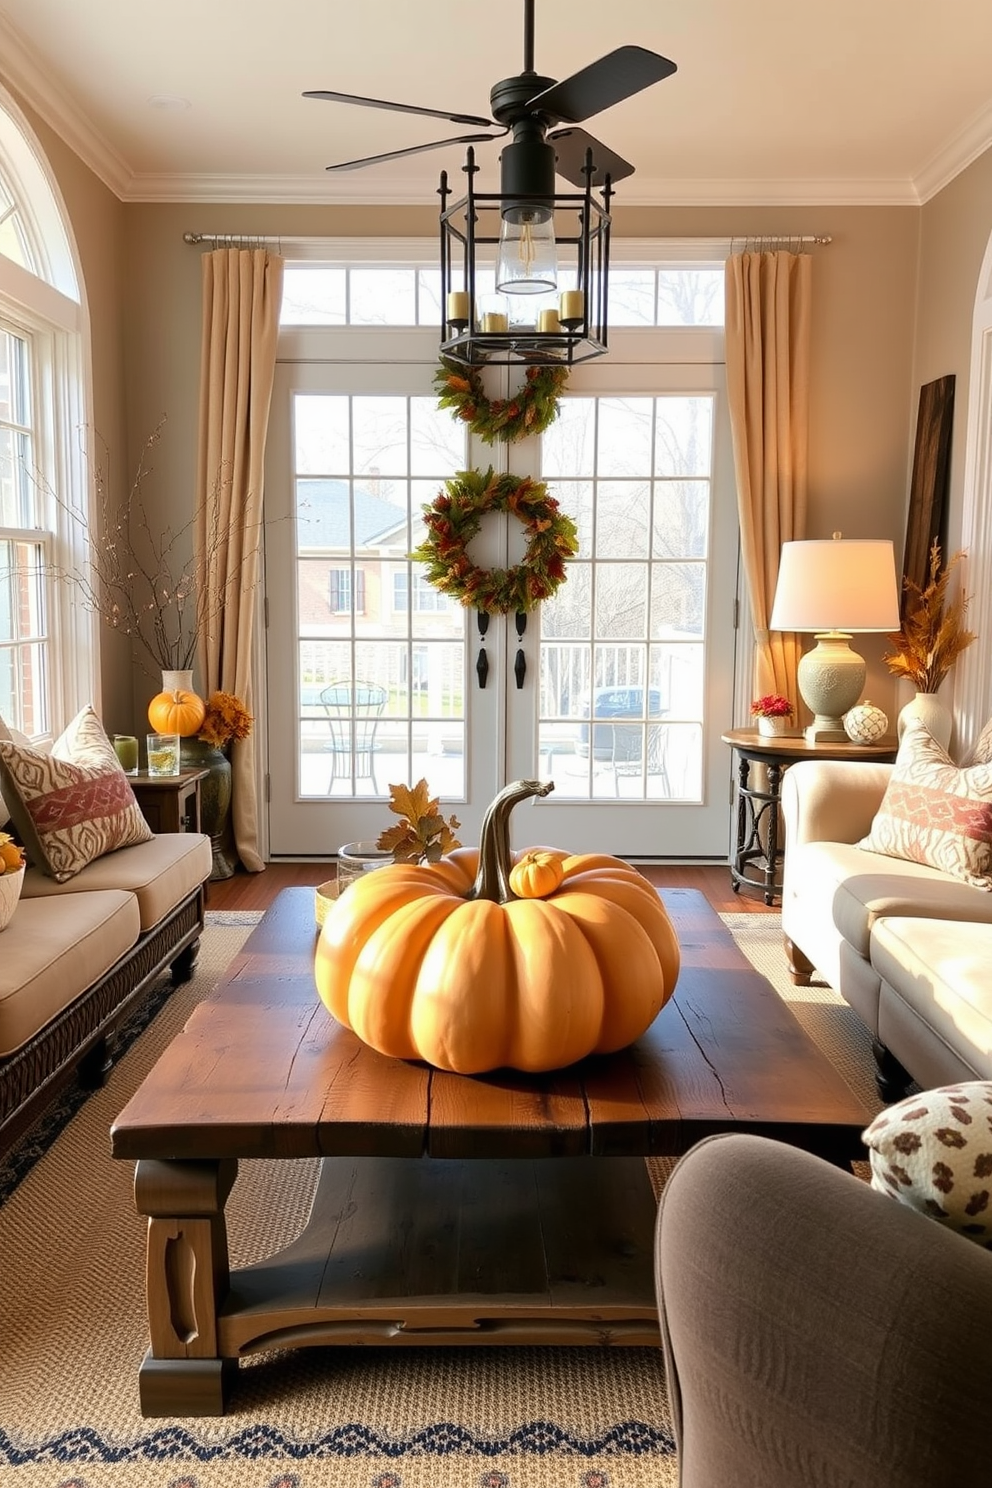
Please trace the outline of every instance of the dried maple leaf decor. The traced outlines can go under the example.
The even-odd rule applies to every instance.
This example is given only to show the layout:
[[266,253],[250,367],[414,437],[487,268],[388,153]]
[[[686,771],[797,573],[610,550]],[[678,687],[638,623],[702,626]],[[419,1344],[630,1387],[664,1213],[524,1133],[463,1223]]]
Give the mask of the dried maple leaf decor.
[[377,848],[391,852],[395,862],[434,863],[451,850],[462,845],[454,835],[461,823],[453,814],[446,822],[440,813],[438,798],[430,796],[427,780],[421,779],[412,787],[391,783],[389,809],[403,820],[384,830],[376,841]]

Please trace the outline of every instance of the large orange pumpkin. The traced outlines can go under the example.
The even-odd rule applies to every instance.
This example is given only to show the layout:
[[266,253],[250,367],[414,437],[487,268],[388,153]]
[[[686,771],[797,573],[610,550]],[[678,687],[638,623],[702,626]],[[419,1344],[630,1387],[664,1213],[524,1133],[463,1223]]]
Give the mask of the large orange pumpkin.
[[206,709],[203,699],[193,692],[186,689],[177,689],[161,692],[151,700],[147,712],[149,722],[155,731],[164,734],[176,734],[186,738],[196,734],[204,721]]
[[[611,856],[542,849],[541,875],[524,875],[524,893],[545,890],[546,897],[516,897],[509,884],[515,858],[509,847],[508,817],[516,802],[552,790],[552,782],[520,781],[505,787],[486,812],[479,849],[460,848],[433,865],[393,864],[366,875],[341,894],[326,916],[316,950],[315,977],[318,993],[333,1016],[370,1046],[392,1057],[423,1060],[442,1069],[469,1075],[503,1067],[536,1072],[563,1067],[592,1053],[609,1053],[625,1047],[645,1031],[674,990],[680,963],[676,934],[657,892],[637,870]],[[560,883],[553,889],[545,855],[560,859]]]

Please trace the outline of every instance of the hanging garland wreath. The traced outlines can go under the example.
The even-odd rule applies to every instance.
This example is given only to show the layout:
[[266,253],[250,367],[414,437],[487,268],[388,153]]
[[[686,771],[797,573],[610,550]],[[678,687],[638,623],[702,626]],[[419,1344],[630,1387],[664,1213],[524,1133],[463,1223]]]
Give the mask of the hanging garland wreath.
[[438,408],[451,408],[485,443],[492,445],[495,441],[513,442],[529,435],[543,432],[558,416],[560,395],[568,380],[568,368],[560,365],[528,367],[523,386],[509,400],[489,399],[484,391],[479,369],[459,366],[442,358],[434,377],[434,384],[439,396]]
[[[486,472],[466,471],[449,480],[433,502],[423,508],[427,536],[410,557],[427,565],[427,580],[442,592],[455,598],[463,605],[491,614],[530,611],[542,600],[552,595],[566,578],[565,563],[579,549],[575,521],[561,512],[557,500],[549,496],[543,483],[506,474],[495,475],[491,467]],[[492,512],[507,512],[521,520],[529,542],[523,561],[511,569],[481,569],[469,559],[466,546],[481,528],[483,517]]]

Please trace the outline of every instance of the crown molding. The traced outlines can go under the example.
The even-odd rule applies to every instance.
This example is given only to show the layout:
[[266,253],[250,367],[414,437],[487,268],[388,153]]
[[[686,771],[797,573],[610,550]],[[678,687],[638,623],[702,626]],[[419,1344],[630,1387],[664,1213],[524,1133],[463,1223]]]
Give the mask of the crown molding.
[[928,201],[946,186],[992,144],[992,103],[978,113],[941,148],[924,166],[915,179],[920,204]]
[[5,15],[0,12],[0,54],[3,58],[2,72],[5,80],[40,117],[80,158],[119,199],[126,200],[132,173],[121,155],[94,127],[91,121],[59,90],[46,72],[42,61]]
[[[330,181],[303,175],[255,175],[227,176],[210,174],[174,175],[132,175],[121,197],[132,202],[192,202],[362,206],[425,206],[434,202],[437,188],[371,175],[364,181]],[[613,205],[626,207],[689,206],[726,206],[919,205],[919,198],[911,180],[822,181],[732,180],[657,180],[629,178],[619,185]]]

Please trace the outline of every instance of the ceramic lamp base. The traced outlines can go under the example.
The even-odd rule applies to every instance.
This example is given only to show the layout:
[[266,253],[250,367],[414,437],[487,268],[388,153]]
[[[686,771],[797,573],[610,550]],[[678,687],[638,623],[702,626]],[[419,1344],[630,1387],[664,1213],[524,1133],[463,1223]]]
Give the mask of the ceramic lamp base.
[[841,632],[828,632],[816,635],[817,646],[801,658],[797,671],[798,684],[803,700],[814,715],[813,723],[803,732],[807,743],[844,742],[848,740],[842,717],[858,702],[865,682],[866,666],[864,659],[850,649],[850,636]]

